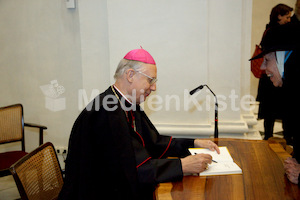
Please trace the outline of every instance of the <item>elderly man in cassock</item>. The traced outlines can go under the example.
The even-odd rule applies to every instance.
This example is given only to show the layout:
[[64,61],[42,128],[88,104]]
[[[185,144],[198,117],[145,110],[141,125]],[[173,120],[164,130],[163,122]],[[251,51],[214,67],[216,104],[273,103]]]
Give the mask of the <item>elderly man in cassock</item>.
[[[70,136],[68,153],[66,161],[66,169],[65,182],[59,197],[60,200],[91,199],[98,199],[102,197],[110,199],[123,199],[138,200],[155,199],[154,192],[157,184],[164,182],[177,181],[182,179],[184,173],[199,173],[205,170],[212,160],[211,156],[207,154],[189,155],[188,147],[203,147],[219,153],[219,147],[210,140],[179,139],[160,135],[139,105],[149,96],[151,92],[156,90],[157,70],[156,64],[152,56],[145,49],[137,49],[129,52],[120,62],[115,74],[115,84],[111,86],[104,92],[98,96],[84,109],[75,122]],[[180,157],[177,159],[170,159],[166,157]]]
[[300,108],[298,99],[300,84],[299,78],[300,72],[300,22],[292,23],[272,28],[266,34],[262,41],[263,52],[253,59],[264,57],[264,61],[261,67],[262,70],[266,70],[266,74],[270,79],[275,87],[282,87],[283,91],[283,95],[281,98],[281,102],[284,107],[283,120],[285,120],[285,131],[287,131],[293,136],[294,158],[289,158],[285,160],[284,165],[288,180],[298,185],[300,178],[300,141],[299,120]]

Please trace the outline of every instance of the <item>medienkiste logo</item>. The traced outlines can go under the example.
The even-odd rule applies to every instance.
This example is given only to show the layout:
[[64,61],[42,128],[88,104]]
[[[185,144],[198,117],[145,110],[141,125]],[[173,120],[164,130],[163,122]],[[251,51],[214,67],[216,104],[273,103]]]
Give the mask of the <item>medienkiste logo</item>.
[[61,85],[60,86],[57,80],[53,80],[49,82],[51,83],[49,84],[40,86],[40,88],[45,96],[45,107],[49,110],[55,112],[59,111],[67,109],[66,108],[66,98],[62,96],[65,92],[65,88]]

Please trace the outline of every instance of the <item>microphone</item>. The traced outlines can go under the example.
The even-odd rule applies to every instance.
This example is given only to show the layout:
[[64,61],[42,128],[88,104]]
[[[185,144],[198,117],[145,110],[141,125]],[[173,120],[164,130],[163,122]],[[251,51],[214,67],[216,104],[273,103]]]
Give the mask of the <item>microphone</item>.
[[190,90],[190,95],[192,95],[198,91],[202,89],[203,89],[203,87],[205,86],[201,85],[200,86],[196,88],[191,91]]
[[215,125],[214,134],[214,138],[218,138],[218,106],[217,97],[214,92],[210,89],[208,85],[204,84],[205,85],[200,85],[200,86],[196,88],[191,91],[190,90],[190,95],[192,95],[202,89],[203,89],[204,86],[208,88],[211,93],[212,93],[215,98]]

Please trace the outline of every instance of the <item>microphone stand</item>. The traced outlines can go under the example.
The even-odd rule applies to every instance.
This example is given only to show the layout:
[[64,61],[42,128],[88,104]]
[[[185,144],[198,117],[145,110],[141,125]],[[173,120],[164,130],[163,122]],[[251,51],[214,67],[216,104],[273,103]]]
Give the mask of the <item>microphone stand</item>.
[[207,87],[214,96],[215,98],[215,125],[214,134],[214,138],[218,138],[218,104],[217,97],[214,92],[210,89],[208,85],[203,85]]
[[204,86],[206,86],[213,95],[215,99],[215,123],[214,134],[214,138],[218,138],[218,133],[219,135],[218,128],[218,104],[217,97],[214,92],[210,89],[208,85],[204,84],[206,85],[201,85],[190,92],[190,95],[192,95],[199,90],[203,89]]

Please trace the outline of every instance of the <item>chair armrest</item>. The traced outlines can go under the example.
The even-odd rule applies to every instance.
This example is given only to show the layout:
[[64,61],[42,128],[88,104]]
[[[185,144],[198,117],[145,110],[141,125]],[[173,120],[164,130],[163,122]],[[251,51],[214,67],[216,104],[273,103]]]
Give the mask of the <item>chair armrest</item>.
[[43,129],[47,129],[47,127],[45,126],[40,125],[32,123],[24,123],[25,126],[30,127],[39,128]]
[[39,144],[42,145],[43,143],[43,130],[46,130],[47,128],[46,126],[38,125],[39,124],[28,123],[24,123],[24,126],[36,128],[39,128],[39,137],[40,141],[39,139]]

